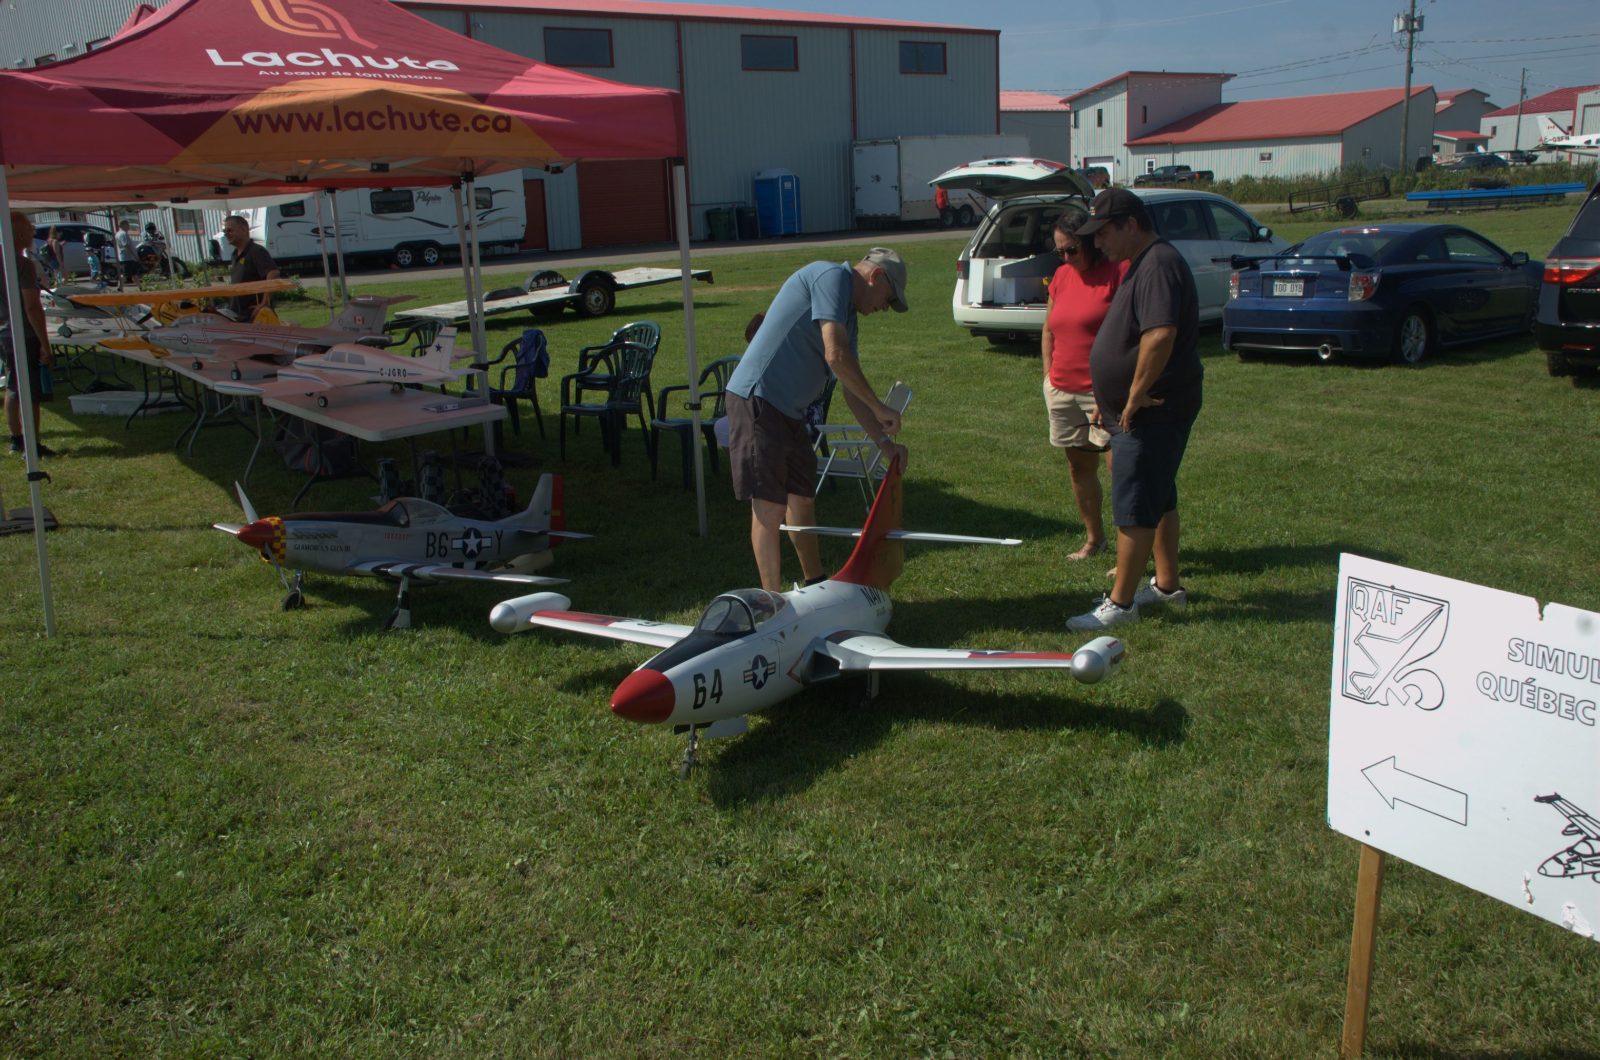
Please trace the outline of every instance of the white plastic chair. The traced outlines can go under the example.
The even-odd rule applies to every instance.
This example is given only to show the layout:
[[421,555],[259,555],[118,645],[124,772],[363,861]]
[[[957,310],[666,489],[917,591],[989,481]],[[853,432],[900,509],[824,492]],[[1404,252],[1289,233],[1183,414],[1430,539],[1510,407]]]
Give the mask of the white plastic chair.
[[[858,424],[824,424],[816,427],[818,456],[817,487],[819,491],[829,478],[856,480],[865,506],[869,509],[878,483],[888,470],[875,438],[867,435]],[[884,400],[885,405],[903,414],[912,397],[911,388],[898,380],[890,389]]]

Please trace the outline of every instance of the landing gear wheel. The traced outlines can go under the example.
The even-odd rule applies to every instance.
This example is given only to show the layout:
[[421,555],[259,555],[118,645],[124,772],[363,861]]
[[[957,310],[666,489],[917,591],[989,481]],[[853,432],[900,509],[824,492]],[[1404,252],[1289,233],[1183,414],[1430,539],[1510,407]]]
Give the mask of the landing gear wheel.
[[304,605],[304,598],[303,593],[300,589],[296,588],[290,590],[282,600],[281,607],[282,611],[290,611],[302,609]]
[[1395,351],[1400,360],[1411,365],[1419,364],[1431,354],[1434,340],[1432,323],[1425,310],[1418,307],[1408,309],[1396,329],[1395,342]]
[[316,403],[319,408],[324,408],[328,406],[328,398],[324,395],[318,395],[316,399]]
[[959,225],[963,227],[972,227],[976,222],[976,212],[970,204],[963,204],[957,211],[957,220]]
[[680,767],[680,780],[687,780],[693,769],[698,763],[697,747],[698,743],[698,732],[700,727],[691,725],[689,732],[687,744]]
[[580,297],[578,303],[579,312],[585,317],[598,317],[606,315],[613,309],[615,297],[614,292],[609,284],[602,280],[591,279],[584,282],[579,291]]

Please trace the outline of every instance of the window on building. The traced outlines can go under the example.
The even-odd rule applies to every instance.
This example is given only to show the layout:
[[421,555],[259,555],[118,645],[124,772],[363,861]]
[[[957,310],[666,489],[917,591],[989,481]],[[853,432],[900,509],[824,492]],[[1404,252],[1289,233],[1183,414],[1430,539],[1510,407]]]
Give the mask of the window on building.
[[1495,136],[1497,132],[1497,125],[1491,125],[1488,135],[1491,137]]
[[370,212],[375,215],[388,214],[410,213],[414,211],[414,202],[412,190],[406,189],[384,189],[384,190],[370,192]]
[[1074,110],[1072,113],[1072,128],[1075,130],[1080,128],[1080,122],[1079,120],[1081,112]]
[[1103,108],[1096,108],[1096,128],[1102,128],[1104,124],[1103,117]]
[[1361,154],[1363,158],[1369,158],[1371,155],[1371,146],[1363,146]]
[[103,37],[89,41],[86,46],[86,50],[91,51],[95,50],[103,46],[109,41],[110,37]]
[[1258,154],[1258,162],[1267,163],[1273,161],[1273,152],[1269,151],[1263,151]]
[[1147,105],[1141,105],[1141,124],[1148,124],[1148,109]]
[[899,42],[900,62],[900,73],[905,74],[929,74],[942,75],[947,72],[946,57],[946,45],[942,42],[932,42],[903,40]]
[[293,202],[285,203],[280,206],[280,215],[284,218],[294,218],[306,216],[306,205],[304,201]]
[[1152,173],[1156,167],[1155,160],[1152,158],[1147,158],[1144,162],[1146,174]]
[[746,71],[798,71],[797,38],[789,36],[741,35],[742,69]]
[[611,31],[607,29],[592,29],[545,27],[544,35],[545,62],[555,66],[571,67],[611,68],[613,64]]
[[34,58],[33,63],[36,66],[42,66],[56,61],[56,53],[48,53]]

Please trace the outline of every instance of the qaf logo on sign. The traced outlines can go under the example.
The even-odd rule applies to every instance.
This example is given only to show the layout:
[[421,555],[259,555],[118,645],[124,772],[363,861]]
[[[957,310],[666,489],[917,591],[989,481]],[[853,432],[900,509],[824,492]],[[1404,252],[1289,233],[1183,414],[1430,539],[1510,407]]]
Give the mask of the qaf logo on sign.
[[1350,577],[1347,581],[1345,597],[1343,670],[1340,693],[1349,698],[1376,705],[1411,706],[1430,711],[1441,707],[1444,697],[1443,685],[1436,673],[1421,665],[1441,647],[1448,624],[1449,605],[1448,601]]

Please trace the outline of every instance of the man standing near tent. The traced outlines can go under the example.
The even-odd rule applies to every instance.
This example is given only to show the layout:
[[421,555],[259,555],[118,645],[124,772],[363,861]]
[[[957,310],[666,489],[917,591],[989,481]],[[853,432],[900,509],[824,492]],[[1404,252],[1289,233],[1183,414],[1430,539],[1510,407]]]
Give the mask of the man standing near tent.
[[[11,210],[10,221],[17,248],[15,267],[25,320],[12,323],[9,314],[9,302],[4,293],[6,287],[5,266],[0,262],[0,353],[6,378],[5,395],[5,410],[10,437],[8,451],[13,454],[24,453],[24,441],[17,350],[24,351],[20,361],[27,369],[33,406],[34,437],[38,438],[39,414],[42,386],[41,366],[50,364],[50,348],[46,323],[40,300],[38,278],[32,262],[24,256],[24,248],[31,246],[35,227],[25,214]],[[55,452],[40,442],[37,447],[39,456],[55,456]]]
[[[249,221],[242,216],[236,214],[228,217],[223,226],[224,237],[233,249],[230,273],[230,283],[240,283],[279,278],[280,271],[272,257],[262,246],[251,239]],[[236,297],[230,300],[229,307],[236,318],[248,322],[259,309],[270,304],[270,297],[266,295]]]
[[119,224],[114,240],[118,266],[118,287],[137,279],[140,269],[137,252],[137,241],[134,234],[134,222],[124,219]]
[[[893,441],[901,426],[899,413],[882,403],[862,371],[857,358],[857,318],[889,307],[906,313],[906,266],[892,249],[874,248],[856,265],[817,261],[793,273],[780,288],[728,383],[729,450],[735,497],[752,505],[751,541],[763,589],[782,591],[780,527],[785,520],[794,525],[815,524],[816,455],[804,420],[805,408],[822,395],[830,375],[836,378],[854,416],[889,461],[907,456],[905,447]],[[792,538],[806,584],[824,577],[816,538],[802,534]]]

